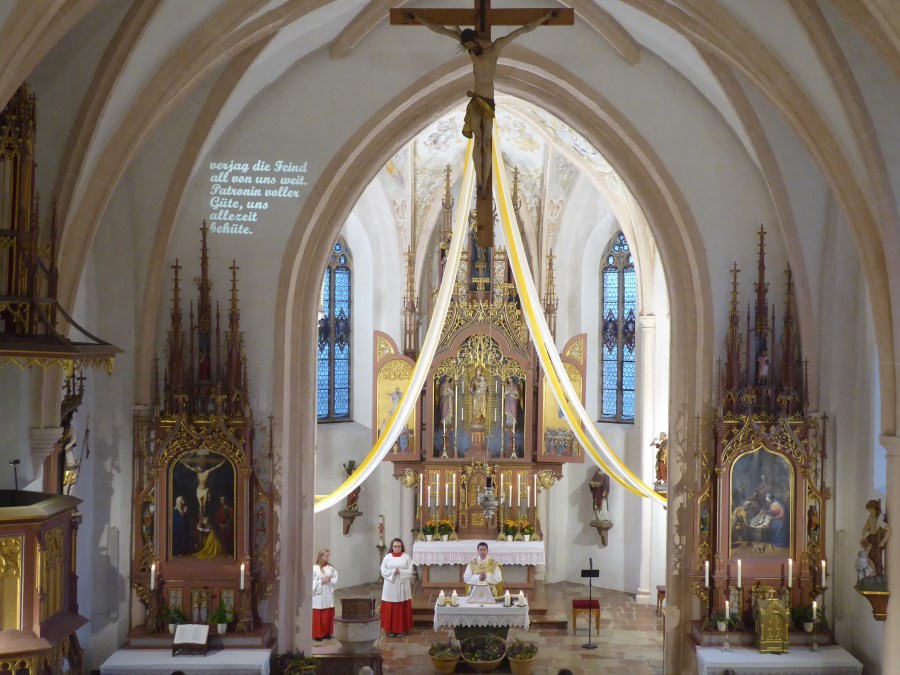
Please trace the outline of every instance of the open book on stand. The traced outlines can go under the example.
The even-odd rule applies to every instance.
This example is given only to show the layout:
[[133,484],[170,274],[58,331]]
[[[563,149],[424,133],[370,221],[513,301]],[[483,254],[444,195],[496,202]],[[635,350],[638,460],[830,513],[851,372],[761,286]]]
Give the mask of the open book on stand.
[[179,651],[186,653],[206,655],[208,650],[209,626],[205,624],[181,624],[176,627],[176,631],[173,639],[172,652],[173,657]]

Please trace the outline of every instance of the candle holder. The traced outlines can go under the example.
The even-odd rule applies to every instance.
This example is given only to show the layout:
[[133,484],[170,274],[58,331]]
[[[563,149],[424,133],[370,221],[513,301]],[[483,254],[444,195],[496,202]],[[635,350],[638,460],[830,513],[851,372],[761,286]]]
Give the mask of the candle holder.
[[378,552],[379,557],[378,558],[379,572],[378,577],[375,583],[383,584],[384,580],[380,573],[380,566],[383,559],[386,554],[387,547],[385,543],[382,542],[376,545]]
[[815,652],[819,651],[819,647],[817,642],[816,627],[817,622],[814,617],[812,629],[812,643],[810,647],[810,651]]
[[729,640],[728,633],[728,622],[726,619],[725,626],[725,634],[724,641],[722,647],[722,652],[730,652],[732,651]]
[[711,608],[709,605],[709,589],[704,587],[697,581],[693,581],[690,585],[693,592],[706,606],[706,610],[701,627],[701,631],[706,631],[710,628],[711,612]]
[[735,624],[735,629],[741,631],[745,630],[745,625],[743,621],[744,612],[743,605],[743,586],[734,586],[730,588],[735,593],[729,593],[729,598],[731,605],[731,612],[736,615]]
[[239,620],[236,629],[236,633],[250,633],[253,629],[253,618],[250,609],[251,591],[245,584],[245,589],[240,591],[241,597],[241,609],[239,615]]

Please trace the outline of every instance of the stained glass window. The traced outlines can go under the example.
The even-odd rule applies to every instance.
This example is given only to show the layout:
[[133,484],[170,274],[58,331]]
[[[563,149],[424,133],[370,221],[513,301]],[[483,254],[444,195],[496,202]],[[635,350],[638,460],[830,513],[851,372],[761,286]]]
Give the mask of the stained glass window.
[[351,286],[352,264],[349,252],[343,240],[339,239],[335,244],[323,277],[321,301],[318,323],[317,358],[317,416],[319,421],[350,420],[351,386]]
[[611,241],[607,248],[601,270],[602,296],[601,320],[601,421],[634,423],[635,401],[635,364],[637,297],[637,282],[633,259],[623,233],[619,232]]

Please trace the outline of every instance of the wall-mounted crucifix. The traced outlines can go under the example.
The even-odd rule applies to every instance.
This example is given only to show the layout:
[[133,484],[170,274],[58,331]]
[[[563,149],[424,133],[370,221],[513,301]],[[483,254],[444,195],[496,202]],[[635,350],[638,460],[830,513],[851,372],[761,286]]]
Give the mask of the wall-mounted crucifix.
[[[476,180],[476,240],[479,246],[493,247],[493,208],[491,170],[492,162],[492,145],[491,140],[493,120],[495,116],[494,81],[498,58],[502,49],[515,38],[542,25],[574,25],[574,10],[566,8],[556,9],[491,9],[489,0],[475,0],[474,9],[390,9],[390,21],[392,25],[423,25],[440,34],[451,37],[465,47],[472,61],[475,81],[473,91],[466,92],[470,99],[466,112],[463,134],[474,140],[473,158]],[[494,26],[519,26],[515,30],[492,41],[490,29]],[[462,30],[460,26],[474,26]]]

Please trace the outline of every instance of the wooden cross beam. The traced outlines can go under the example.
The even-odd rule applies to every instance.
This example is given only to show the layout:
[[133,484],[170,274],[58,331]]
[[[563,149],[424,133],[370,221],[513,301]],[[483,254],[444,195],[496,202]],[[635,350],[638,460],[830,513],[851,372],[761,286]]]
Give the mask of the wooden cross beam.
[[[532,30],[539,25],[574,25],[574,10],[570,8],[552,9],[491,9],[490,0],[474,0],[474,9],[418,9],[394,8],[390,10],[390,24],[395,25],[423,25],[438,33],[459,39],[465,38],[464,45],[472,59],[475,78],[474,91],[467,92],[471,99],[466,116],[467,126],[472,119],[474,124],[465,127],[463,133],[468,136],[474,134],[475,150],[473,156],[477,185],[476,208],[476,241],[479,246],[493,247],[493,208],[491,170],[492,153],[491,130],[494,113],[494,94],[493,79],[500,50],[517,35]],[[519,26],[508,35],[492,41],[491,30],[493,26]],[[473,26],[478,38],[461,35],[461,26]]]

